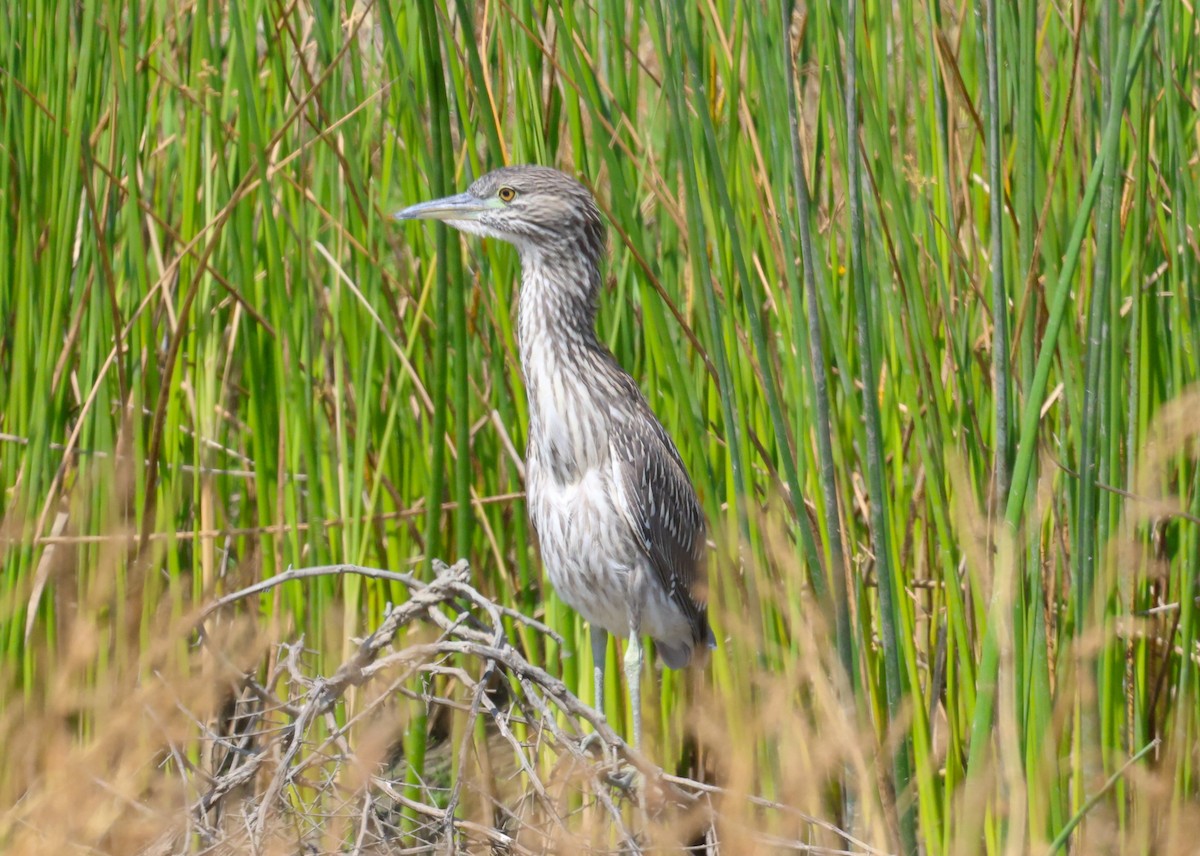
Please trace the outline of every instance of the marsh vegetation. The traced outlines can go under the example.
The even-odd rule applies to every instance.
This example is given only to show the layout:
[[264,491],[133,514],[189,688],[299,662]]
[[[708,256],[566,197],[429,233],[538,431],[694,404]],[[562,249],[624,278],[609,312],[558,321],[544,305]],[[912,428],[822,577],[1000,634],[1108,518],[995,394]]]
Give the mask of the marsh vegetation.
[[[720,842],[724,852],[1191,854],[1200,824],[1197,579],[1200,575],[1200,123],[1200,24],[1192,2],[815,4],[504,0],[14,2],[0,9],[0,677],[0,847],[9,853],[260,852],[590,851]],[[570,742],[593,727],[587,629],[544,582],[522,498],[527,411],[514,337],[518,258],[509,246],[388,220],[402,204],[447,194],[496,165],[527,161],[565,168],[594,189],[610,229],[598,334],[640,384],[681,451],[712,526],[710,615],[719,645],[702,670],[647,675],[643,692],[653,800],[630,799]],[[605,716],[616,752],[630,724],[613,646]],[[452,586],[434,565],[463,558],[470,574]],[[362,647],[382,625],[396,630],[364,659]]]

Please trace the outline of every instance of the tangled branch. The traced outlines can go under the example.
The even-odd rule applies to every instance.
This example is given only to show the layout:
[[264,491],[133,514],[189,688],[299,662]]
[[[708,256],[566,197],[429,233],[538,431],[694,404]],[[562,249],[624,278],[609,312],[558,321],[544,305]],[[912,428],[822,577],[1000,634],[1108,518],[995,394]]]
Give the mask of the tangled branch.
[[[322,576],[354,574],[403,584],[410,591],[329,677],[306,675],[301,645],[281,645],[263,680],[247,675],[223,723],[209,732],[213,773],[190,807],[189,826],[159,851],[187,852],[186,841],[197,840],[209,852],[296,852],[296,844],[312,853],[352,846],[354,852],[458,852],[545,853],[586,846],[590,852],[642,852],[647,845],[665,843],[716,853],[720,800],[733,798],[718,786],[669,775],[627,744],[600,715],[512,643],[506,626],[523,625],[530,637],[563,641],[544,623],[492,602],[470,585],[468,564],[436,564],[436,579],[426,583],[409,575],[351,565],[293,569],[216,600],[199,615],[198,634],[213,649],[224,609],[285,583]],[[835,835],[848,849],[828,850],[800,840],[761,840],[762,844],[795,852],[878,853],[826,823],[766,800],[751,798],[757,810],[792,812],[800,824]],[[411,740],[419,719],[404,720],[405,699],[426,715],[425,741]],[[406,745],[425,756],[407,758]]]

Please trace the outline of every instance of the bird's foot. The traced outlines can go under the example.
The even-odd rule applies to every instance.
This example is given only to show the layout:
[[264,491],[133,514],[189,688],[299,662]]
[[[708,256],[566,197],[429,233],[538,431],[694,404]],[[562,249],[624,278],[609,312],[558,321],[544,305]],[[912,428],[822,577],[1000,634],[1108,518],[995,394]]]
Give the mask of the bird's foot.
[[596,755],[603,759],[607,746],[602,737],[595,731],[584,736],[579,742],[578,747],[581,753],[587,755]]
[[591,756],[604,765],[596,770],[602,781],[630,796],[640,792],[645,778],[638,768],[622,759],[618,746],[606,742],[600,734],[593,732],[581,738],[577,745],[581,754]]
[[621,771],[626,765],[621,762],[620,751],[617,745],[608,742],[596,731],[581,738],[577,745],[580,753],[593,759],[597,770],[601,777],[606,780],[613,775],[613,771]]
[[621,791],[628,796],[632,796],[643,793],[644,777],[640,770],[630,764],[621,764],[616,771],[606,776],[606,782]]

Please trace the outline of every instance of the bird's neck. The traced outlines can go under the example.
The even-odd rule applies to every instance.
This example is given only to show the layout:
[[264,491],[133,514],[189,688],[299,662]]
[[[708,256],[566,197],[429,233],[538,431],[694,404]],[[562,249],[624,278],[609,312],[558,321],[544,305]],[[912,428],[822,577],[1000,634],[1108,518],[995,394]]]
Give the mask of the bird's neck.
[[522,284],[519,301],[518,335],[521,364],[529,403],[529,431],[527,457],[530,466],[536,465],[546,478],[561,485],[577,484],[590,470],[600,465],[609,456],[607,406],[597,395],[598,383],[616,367],[594,332],[600,278],[595,262],[570,252],[542,255],[522,251]]
[[522,275],[518,312],[518,333],[520,356],[528,383],[536,383],[540,368],[560,372],[602,348],[595,333],[595,326],[600,279],[599,269],[593,260],[564,248],[562,253],[528,249],[521,253]]

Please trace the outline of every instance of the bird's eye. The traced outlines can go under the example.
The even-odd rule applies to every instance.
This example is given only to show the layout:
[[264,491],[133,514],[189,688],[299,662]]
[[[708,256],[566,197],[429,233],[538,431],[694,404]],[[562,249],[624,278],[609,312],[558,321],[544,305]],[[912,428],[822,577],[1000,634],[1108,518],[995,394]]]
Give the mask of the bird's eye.
[[517,193],[513,188],[506,186],[502,186],[497,192],[498,197],[502,202],[509,203],[516,197]]

